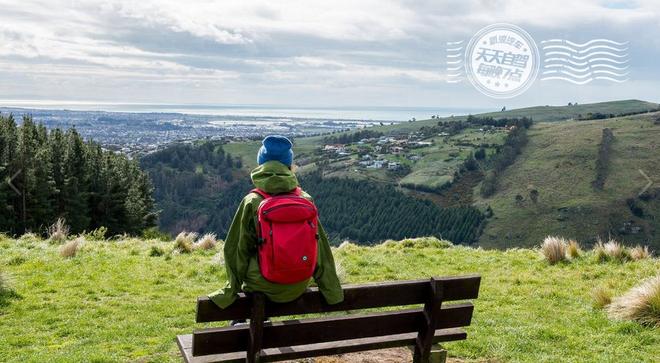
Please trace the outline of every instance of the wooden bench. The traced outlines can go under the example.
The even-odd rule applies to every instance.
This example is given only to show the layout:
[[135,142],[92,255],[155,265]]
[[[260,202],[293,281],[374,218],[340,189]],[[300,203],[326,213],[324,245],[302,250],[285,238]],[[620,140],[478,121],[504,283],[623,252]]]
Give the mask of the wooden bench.
[[[414,346],[413,362],[428,362],[432,344],[466,339],[467,335],[463,327],[470,325],[474,306],[469,302],[442,305],[447,301],[457,301],[477,298],[480,282],[480,275],[467,276],[434,278],[430,279],[344,286],[345,301],[335,305],[327,305],[318,289],[311,288],[295,301],[288,303],[274,303],[267,300],[262,293],[243,294],[228,308],[222,310],[206,297],[198,298],[196,319],[198,323],[244,319],[250,319],[249,325],[199,329],[190,334],[177,336],[177,341],[184,360],[189,363],[228,362],[268,362],[406,346]],[[318,318],[294,319],[264,323],[265,318],[325,313],[342,311],[348,314]],[[408,306],[404,309],[390,311],[355,314],[354,310]],[[409,304],[421,306],[411,308]]]

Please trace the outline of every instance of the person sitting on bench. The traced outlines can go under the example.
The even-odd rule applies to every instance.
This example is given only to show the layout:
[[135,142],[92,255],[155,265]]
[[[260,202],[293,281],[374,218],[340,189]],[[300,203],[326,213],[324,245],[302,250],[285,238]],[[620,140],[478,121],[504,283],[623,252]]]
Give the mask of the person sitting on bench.
[[225,287],[209,295],[210,299],[221,308],[226,308],[234,302],[239,292],[262,292],[271,301],[281,303],[294,300],[303,294],[313,279],[328,304],[336,304],[343,301],[343,291],[337,276],[333,257],[327,236],[318,220],[317,210],[310,196],[300,188],[292,168],[293,156],[291,141],[284,136],[272,135],[263,139],[257,158],[259,166],[251,172],[251,179],[255,187],[240,203],[225,240],[224,253],[227,276],[227,283]]

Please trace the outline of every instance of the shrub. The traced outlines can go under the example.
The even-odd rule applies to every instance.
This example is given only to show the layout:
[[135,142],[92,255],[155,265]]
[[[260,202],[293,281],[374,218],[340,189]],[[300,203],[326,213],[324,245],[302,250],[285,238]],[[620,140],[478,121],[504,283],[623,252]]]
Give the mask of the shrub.
[[651,256],[651,252],[649,250],[648,246],[643,246],[643,247],[638,245],[630,250],[630,257],[635,261],[649,258]]
[[611,291],[601,286],[592,291],[592,296],[593,300],[592,304],[595,309],[601,309],[610,304],[612,299],[612,295]]
[[89,240],[100,241],[105,240],[108,229],[103,226],[101,226],[97,228],[86,234],[85,233],[85,238]]
[[62,257],[66,258],[70,258],[75,257],[80,247],[84,241],[84,238],[80,237],[77,238],[66,243],[60,247],[59,252]]
[[181,231],[176,237],[174,243],[174,250],[183,253],[188,253],[192,252],[194,242],[198,233],[192,232]]
[[47,230],[48,235],[51,242],[59,243],[63,243],[68,238],[69,228],[64,218],[58,218],[56,222],[50,226]]
[[581,253],[581,249],[579,243],[575,240],[571,239],[568,243],[566,250],[568,259],[569,258],[574,259],[579,257]]
[[541,246],[541,251],[547,261],[551,264],[555,264],[566,259],[566,253],[567,245],[566,240],[560,237],[548,236],[544,240]]
[[215,248],[217,244],[216,235],[213,233],[208,233],[204,235],[193,245],[194,250],[195,249],[208,250]]
[[163,248],[162,248],[158,246],[151,246],[149,253],[149,256],[152,257],[158,257],[164,255],[165,252],[164,252]]
[[623,295],[613,299],[612,303],[607,307],[607,311],[610,317],[617,320],[630,320],[638,322],[645,325],[660,327],[660,274],[649,279],[634,287]]

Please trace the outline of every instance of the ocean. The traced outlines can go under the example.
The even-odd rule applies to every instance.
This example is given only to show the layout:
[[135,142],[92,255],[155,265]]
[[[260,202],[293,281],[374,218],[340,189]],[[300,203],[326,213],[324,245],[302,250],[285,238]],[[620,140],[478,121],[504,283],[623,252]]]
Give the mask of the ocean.
[[34,109],[89,111],[127,112],[146,113],[154,112],[163,113],[178,113],[199,115],[277,117],[360,120],[391,121],[406,121],[412,118],[419,119],[428,119],[433,115],[444,116],[472,114],[489,111],[489,109],[477,108],[429,107],[362,106],[340,107],[307,107],[279,105],[197,104],[164,104],[130,103],[82,102],[13,100],[0,100],[0,107],[14,107]]

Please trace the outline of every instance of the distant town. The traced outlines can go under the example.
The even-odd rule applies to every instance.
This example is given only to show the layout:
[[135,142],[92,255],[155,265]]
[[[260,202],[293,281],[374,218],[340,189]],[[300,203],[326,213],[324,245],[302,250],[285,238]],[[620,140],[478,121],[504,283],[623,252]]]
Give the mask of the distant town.
[[391,124],[396,121],[382,121],[346,119],[254,116],[202,115],[175,113],[150,113],[58,110],[0,107],[0,115],[13,114],[19,124],[24,115],[31,115],[36,122],[44,124],[48,129],[75,127],[82,137],[100,143],[104,148],[124,153],[129,155],[146,154],[157,150],[168,144],[178,142],[190,142],[201,139],[230,139],[234,141],[259,138],[268,133],[278,133],[294,137],[319,135],[339,131],[376,125]]

